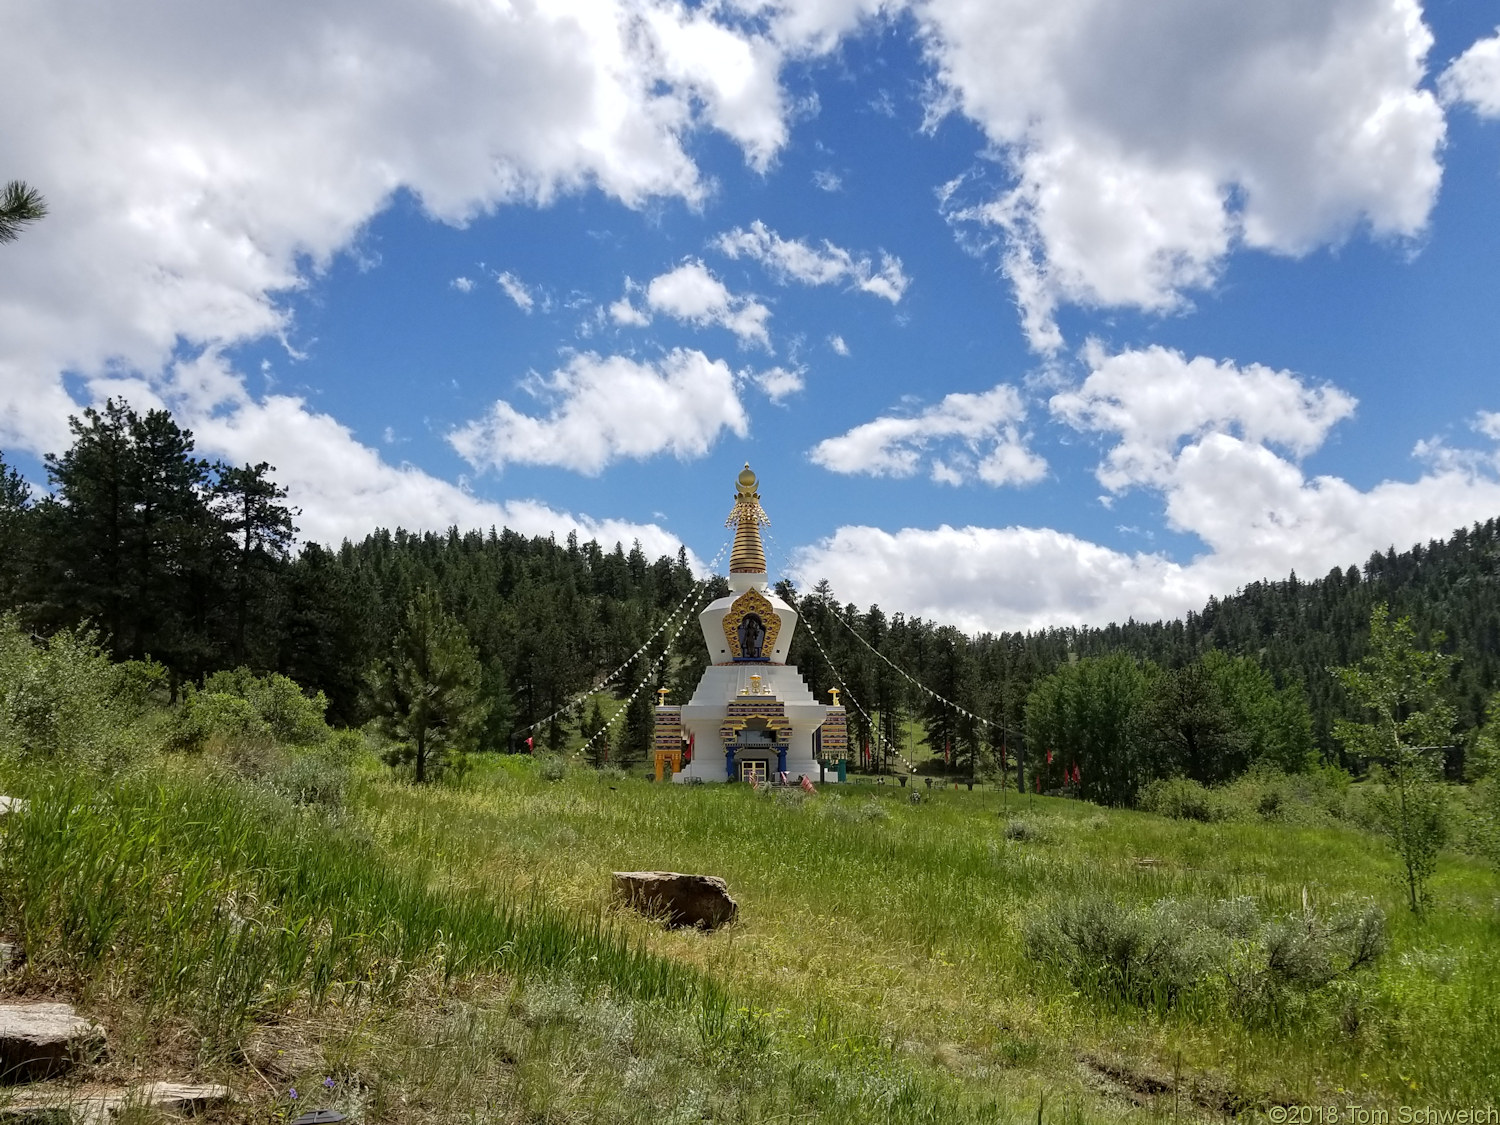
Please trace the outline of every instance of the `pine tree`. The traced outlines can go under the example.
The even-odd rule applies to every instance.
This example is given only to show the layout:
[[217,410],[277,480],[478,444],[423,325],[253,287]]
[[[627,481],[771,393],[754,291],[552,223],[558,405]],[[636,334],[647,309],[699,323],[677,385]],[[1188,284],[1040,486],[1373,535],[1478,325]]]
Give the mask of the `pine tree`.
[[239,468],[221,468],[213,493],[216,513],[233,539],[229,584],[231,595],[230,660],[237,665],[245,662],[250,649],[265,640],[263,626],[277,579],[284,571],[297,528],[293,524],[295,512],[283,504],[288,492],[269,477],[275,469],[265,462]]
[[47,208],[41,193],[20,181],[16,180],[8,182],[0,192],[0,243],[15,241],[23,227],[46,216]]
[[20,599],[22,583],[31,555],[32,524],[30,518],[30,487],[19,472],[8,466],[0,454],[0,612],[15,606]]
[[461,625],[444,610],[435,592],[425,588],[417,591],[408,603],[389,656],[377,663],[371,677],[378,719],[384,731],[398,741],[390,756],[392,763],[413,760],[416,782],[427,781],[430,765],[434,772],[470,748],[489,708],[480,693],[481,671],[478,657]]
[[601,768],[610,762],[611,756],[611,732],[597,696],[591,704],[582,725],[581,733],[589,747],[589,761],[596,768]]

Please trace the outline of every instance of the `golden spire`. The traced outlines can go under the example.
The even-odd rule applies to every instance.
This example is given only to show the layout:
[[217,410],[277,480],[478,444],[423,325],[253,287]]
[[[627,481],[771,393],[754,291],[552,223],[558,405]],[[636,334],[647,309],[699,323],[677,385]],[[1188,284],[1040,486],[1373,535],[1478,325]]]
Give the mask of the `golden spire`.
[[756,476],[747,463],[737,478],[737,487],[734,506],[724,526],[737,528],[730,563],[730,573],[765,573],[766,565],[759,529],[762,524],[768,525],[770,521],[761,508]]

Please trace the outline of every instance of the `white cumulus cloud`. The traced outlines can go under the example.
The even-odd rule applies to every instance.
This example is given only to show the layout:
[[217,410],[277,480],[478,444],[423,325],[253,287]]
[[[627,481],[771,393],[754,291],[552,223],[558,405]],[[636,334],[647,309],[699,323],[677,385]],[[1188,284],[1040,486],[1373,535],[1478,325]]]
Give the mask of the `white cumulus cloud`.
[[507,204],[545,205],[562,194],[594,190],[631,208],[669,197],[698,205],[710,190],[689,151],[697,132],[719,129],[740,147],[751,167],[766,169],[784,143],[787,108],[778,80],[783,47],[732,14],[660,0],[573,0],[505,5],[376,0],[261,6],[164,0],[139,10],[64,0],[21,0],[8,6],[0,46],[0,101],[28,108],[0,122],[7,167],[44,192],[51,214],[8,249],[0,281],[0,446],[41,453],[67,446],[66,417],[79,407],[62,382],[65,373],[81,377],[86,398],[107,391],[119,378],[158,382],[173,357],[289,332],[284,295],[306,286],[337,254],[359,250],[359,235],[399,192],[408,191],[434,220],[458,224]]
[[752,373],[748,377],[774,404],[781,405],[790,396],[801,392],[805,387],[805,378],[801,371],[778,367],[774,367],[762,372]]
[[[1035,629],[1063,624],[1162,619],[1181,615],[1254,580],[1323,576],[1331,567],[1362,563],[1373,552],[1439,537],[1500,511],[1500,454],[1449,448],[1436,442],[1420,443],[1416,453],[1430,468],[1412,481],[1386,480],[1364,491],[1333,475],[1307,477],[1293,459],[1320,446],[1332,426],[1351,415],[1354,400],[1341,390],[1253,364],[1240,367],[1154,348],[1111,356],[1093,349],[1093,371],[1080,387],[1052,398],[1053,414],[1072,427],[1113,438],[1096,474],[1112,490],[1139,486],[1159,496],[1169,527],[1199,540],[1203,551],[1183,563],[1159,553],[1124,552],[1049,528],[906,528],[895,532],[868,526],[847,526],[796,553],[792,573],[802,583],[828,578],[841,598],[962,624],[970,630]],[[1480,412],[1474,429],[1500,442],[1500,414]]]
[[1003,383],[981,394],[954,393],[914,415],[887,414],[818,443],[809,453],[813,462],[838,473],[910,478],[926,463],[932,479],[955,485],[976,478],[992,485],[1033,483],[1046,475],[1046,462],[1028,448],[1020,427],[1027,410],[1015,387]]
[[1319,448],[1332,426],[1354,413],[1355,399],[1332,385],[1308,386],[1292,373],[1253,364],[1241,367],[1199,356],[1189,360],[1179,353],[1159,346],[1109,355],[1092,345],[1085,354],[1093,370],[1078,388],[1056,394],[1049,403],[1053,414],[1077,429],[1117,435],[1118,439],[1097,471],[1099,481],[1114,492],[1138,484],[1160,484],[1169,479],[1182,442],[1214,432],[1238,433],[1251,443],[1271,443],[1300,456]]
[[1269,0],[1254,4],[1141,4],[1120,0],[928,0],[914,5],[939,75],[940,106],[956,108],[986,131],[1011,184],[974,201],[950,193],[943,210],[955,221],[995,232],[1003,270],[1014,284],[1032,346],[1049,353],[1064,343],[1053,315],[1059,304],[1166,311],[1182,307],[1191,291],[1213,283],[1231,249],[1241,245],[1295,256],[1343,238],[1362,224],[1379,236],[1410,236],[1422,231],[1437,194],[1444,123],[1436,98],[1421,85],[1432,38],[1416,0]]
[[697,350],[676,349],[654,363],[584,352],[547,376],[533,374],[524,384],[526,390],[549,410],[542,416],[523,413],[504,400],[497,401],[487,415],[456,429],[447,436],[452,447],[474,467],[500,469],[510,463],[555,466],[594,476],[619,459],[642,459],[666,453],[685,459],[704,456],[723,430],[744,438],[749,422],[737,392],[735,377],[723,360],[711,360]]
[[1500,32],[1491,37],[1477,41],[1447,68],[1440,78],[1439,89],[1446,102],[1468,104],[1480,115],[1487,118],[1500,117]]
[[716,241],[717,248],[727,256],[737,259],[743,256],[761,264],[784,283],[789,280],[811,285],[844,284],[898,304],[910,284],[899,259],[882,251],[878,268],[870,256],[854,254],[826,240],[818,248],[804,241],[784,239],[758,219],[747,228],[736,228],[721,235]]
[[[755,343],[769,350],[770,342],[766,324],[771,315],[769,308],[752,298],[735,295],[698,260],[690,259],[674,269],[651,280],[645,287],[645,302],[650,309],[700,327],[714,325],[728,329],[743,343]],[[617,322],[632,323],[627,315],[616,315]]]

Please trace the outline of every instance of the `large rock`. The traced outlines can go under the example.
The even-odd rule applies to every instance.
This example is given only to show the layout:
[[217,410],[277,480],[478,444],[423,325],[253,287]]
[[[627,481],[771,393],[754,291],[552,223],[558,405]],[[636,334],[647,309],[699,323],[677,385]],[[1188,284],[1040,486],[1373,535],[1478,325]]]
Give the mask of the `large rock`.
[[711,931],[735,919],[738,909],[736,901],[729,895],[726,882],[717,876],[698,875],[664,871],[613,872],[615,897],[627,905],[651,916],[661,918],[674,927],[693,926]]
[[158,1081],[133,1089],[117,1100],[111,1111],[116,1112],[128,1105],[150,1105],[181,1115],[196,1116],[208,1110],[229,1104],[236,1100],[233,1090],[226,1086],[215,1084],[198,1084]]
[[24,1090],[0,1108],[0,1125],[107,1125],[134,1107],[152,1107],[177,1116],[197,1116],[237,1101],[234,1091],[225,1086],[158,1081],[130,1088],[108,1087],[57,1088],[44,1085]]
[[103,1053],[105,1046],[105,1032],[100,1026],[78,1016],[70,1005],[59,1003],[30,1003],[24,1004],[0,1005],[0,1083],[11,1084],[36,1080],[63,1072],[80,1062],[89,1061]]

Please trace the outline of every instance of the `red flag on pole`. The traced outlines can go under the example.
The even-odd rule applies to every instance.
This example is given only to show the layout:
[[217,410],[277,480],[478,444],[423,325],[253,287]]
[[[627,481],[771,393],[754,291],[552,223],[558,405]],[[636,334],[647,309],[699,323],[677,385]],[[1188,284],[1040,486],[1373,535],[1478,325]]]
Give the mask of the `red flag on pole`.
[[1049,748],[1046,752],[1046,763],[1050,766],[1053,761],[1053,751]]
[[1035,786],[1035,790],[1039,795],[1040,791],[1040,776],[1036,775],[1034,778]]
[[951,763],[951,747],[949,741],[945,738],[945,763]]
[[528,752],[530,752],[533,750],[533,739],[530,735],[525,739]]
[[809,778],[804,775],[800,779],[801,788],[810,794],[815,793],[815,788]]

